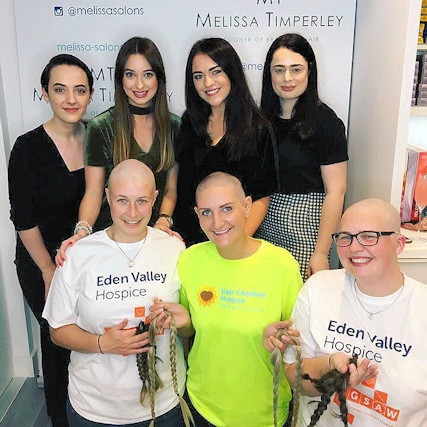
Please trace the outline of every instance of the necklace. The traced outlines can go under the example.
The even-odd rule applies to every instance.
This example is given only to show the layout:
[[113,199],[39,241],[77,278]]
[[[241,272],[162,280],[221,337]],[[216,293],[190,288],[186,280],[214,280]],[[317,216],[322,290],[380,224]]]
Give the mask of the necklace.
[[394,299],[385,307],[380,310],[373,312],[367,309],[362,303],[358,295],[360,291],[359,290],[356,283],[356,279],[354,279],[354,291],[357,299],[362,309],[368,314],[368,319],[373,320],[375,315],[377,315],[385,311],[395,304],[394,303],[398,300],[402,293],[405,285],[404,281],[399,291]]
[[154,107],[152,104],[148,107],[139,107],[132,104],[128,104],[131,113],[137,115],[147,115],[152,113],[154,109]]
[[208,119],[207,133],[211,140],[213,141],[217,139],[217,138],[221,139],[225,134],[225,125],[223,121],[221,129],[215,129],[215,127],[214,123],[212,119]]
[[118,242],[113,239],[117,246],[125,257],[127,258],[128,262],[128,267],[132,268],[134,266],[134,262],[136,258],[142,249],[146,241],[147,237],[145,237],[142,242],[136,254],[133,258],[129,258],[121,247]]

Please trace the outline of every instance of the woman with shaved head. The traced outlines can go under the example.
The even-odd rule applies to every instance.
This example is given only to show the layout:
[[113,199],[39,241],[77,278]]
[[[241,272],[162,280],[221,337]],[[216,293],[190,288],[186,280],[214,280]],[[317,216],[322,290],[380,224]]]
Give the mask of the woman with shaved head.
[[[156,417],[155,427],[180,427],[182,422],[178,394],[183,394],[185,381],[185,365],[181,342],[177,341],[174,353],[177,378],[175,385],[171,373],[169,330],[151,339],[148,331],[136,334],[136,328],[141,322],[148,323],[148,308],[154,299],[178,302],[180,285],[176,270],[177,257],[185,246],[180,240],[148,225],[158,192],[155,187],[154,176],[150,168],[138,160],[132,159],[120,163],[111,173],[106,194],[110,209],[112,225],[79,241],[69,249],[67,259],[62,267],[57,268],[43,315],[50,323],[52,340],[59,345],[71,350],[71,360],[69,370],[69,398],[67,413],[70,426],[109,426],[126,425],[148,427]],[[138,370],[136,356],[153,350],[158,360],[156,372],[164,385],[155,392],[150,387],[151,404],[141,397],[142,382]]]
[[[270,355],[263,347],[263,330],[271,322],[289,319],[296,296],[302,283],[298,264],[289,252],[265,241],[249,237],[245,231],[246,220],[250,215],[253,200],[244,193],[241,183],[234,176],[221,172],[215,172],[203,179],[197,188],[195,210],[201,227],[209,241],[192,246],[182,253],[177,265],[181,282],[180,304],[160,303],[152,307],[152,316],[159,316],[168,325],[169,319],[164,318],[163,309],[171,313],[176,325],[183,336],[194,336],[194,343],[189,353],[187,387],[189,398],[193,406],[197,426],[240,427],[273,427],[273,367],[270,362]],[[291,396],[289,386],[282,374],[278,389],[278,402],[277,415],[278,425],[283,426],[288,416],[288,407]]]
[[[365,199],[351,206],[345,211],[336,232],[332,234],[343,269],[320,271],[309,278],[298,295],[293,314],[294,327],[301,332],[301,349],[303,360],[303,370],[313,378],[318,378],[334,369],[344,373],[349,372],[349,386],[346,392],[349,424],[362,427],[381,427],[386,425],[399,427],[427,425],[427,370],[424,363],[427,346],[424,336],[427,325],[427,312],[425,306],[427,299],[427,286],[404,275],[399,266],[398,257],[405,245],[405,237],[400,234],[400,214],[390,203],[377,199]],[[302,381],[303,395],[301,400],[298,426],[307,426],[316,407],[312,402],[320,400],[319,393],[309,381]],[[315,425],[322,427],[342,427],[342,420],[336,416],[341,410],[335,397]],[[287,349],[284,357],[286,376],[293,385],[297,373],[295,353],[292,347]],[[272,324],[266,330],[266,335],[270,337],[267,347],[270,351],[275,344],[283,351],[286,345],[273,338],[281,324]],[[359,356],[357,366],[349,361],[353,355]]]

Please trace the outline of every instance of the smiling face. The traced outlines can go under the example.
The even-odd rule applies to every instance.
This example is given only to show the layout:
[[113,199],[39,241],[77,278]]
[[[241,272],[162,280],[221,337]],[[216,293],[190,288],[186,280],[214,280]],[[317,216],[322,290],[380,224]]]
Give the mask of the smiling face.
[[148,167],[137,160],[131,159],[120,163],[113,171],[110,176],[109,185],[106,191],[107,200],[110,206],[111,217],[113,222],[111,229],[111,236],[115,241],[129,243],[141,240],[147,235],[147,226],[152,214],[152,209],[158,193],[155,188],[154,176]]
[[[362,246],[354,237],[350,246],[346,247],[337,247],[337,252],[342,265],[348,271],[357,279],[358,283],[375,283],[379,284],[385,281],[394,282],[390,279],[395,275],[401,277],[400,271],[397,260],[397,255],[403,250],[405,243],[405,237],[398,234],[393,234],[389,236],[380,236],[378,243],[373,246]],[[344,214],[340,222],[339,231],[343,231],[354,234],[363,231],[399,231],[400,227],[400,220],[398,212],[389,204],[375,199],[371,199],[357,203],[349,208]]]
[[[216,245],[219,254],[225,258],[230,259],[237,259],[241,257],[241,253],[246,241],[245,226],[246,218],[249,216],[251,204],[251,197],[245,197],[239,181],[232,176],[232,182],[217,180],[213,180],[202,187],[198,189],[196,197],[197,201],[197,205],[195,211],[199,219],[200,226],[210,241]],[[230,177],[226,178],[230,181]]]
[[281,101],[292,101],[296,102],[300,95],[306,91],[308,83],[309,69],[307,61],[302,55],[284,47],[280,47],[274,52],[270,66],[273,91],[277,94]]
[[193,60],[192,67],[193,82],[198,95],[213,108],[219,107],[224,108],[225,106],[225,102],[231,90],[231,83],[229,78],[219,65],[211,58],[207,54],[196,54]]
[[144,56],[140,54],[131,54],[126,62],[122,81],[124,92],[128,98],[128,102],[132,105],[140,107],[146,107],[150,106],[152,100],[157,93],[158,85],[158,81],[156,75],[151,66]]
[[50,103],[55,118],[65,123],[75,124],[82,118],[85,113],[91,97],[91,93],[87,76],[85,72],[80,67],[72,65],[58,65],[51,69],[47,91],[42,87],[43,98]]

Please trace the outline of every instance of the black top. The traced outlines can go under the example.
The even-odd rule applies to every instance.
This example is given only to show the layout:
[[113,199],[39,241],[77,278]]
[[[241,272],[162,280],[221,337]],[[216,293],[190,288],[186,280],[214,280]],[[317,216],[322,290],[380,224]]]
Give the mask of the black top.
[[334,164],[348,160],[347,144],[344,124],[337,116],[334,111],[324,104],[320,104],[318,111],[319,115],[315,134],[303,142],[294,129],[292,119],[288,120],[277,118],[273,119],[273,126],[277,141],[279,156],[279,164],[281,192],[287,194],[305,194],[313,192],[325,193],[324,186],[320,169],[321,165]]
[[[38,226],[45,244],[53,259],[56,249],[62,241],[72,235],[78,216],[79,205],[84,193],[84,168],[70,172],[63,160],[56,146],[42,125],[35,129],[19,137],[13,147],[9,161],[8,176],[9,181],[10,215],[17,231],[27,230]],[[18,236],[17,241],[17,261],[31,258]]]
[[193,209],[195,205],[195,191],[198,184],[203,178],[213,172],[220,171],[232,174],[241,180],[246,194],[251,196],[254,201],[267,196],[277,191],[278,187],[277,150],[271,128],[262,129],[262,134],[257,143],[257,152],[243,157],[238,160],[230,160],[223,137],[215,146],[209,146],[196,135],[190,123],[188,116],[184,113],[180,131],[178,135],[175,152],[177,161],[179,165],[179,173],[177,189],[178,194],[174,217],[176,228],[184,238],[187,244],[190,244],[206,240],[204,233],[200,230],[197,217]]

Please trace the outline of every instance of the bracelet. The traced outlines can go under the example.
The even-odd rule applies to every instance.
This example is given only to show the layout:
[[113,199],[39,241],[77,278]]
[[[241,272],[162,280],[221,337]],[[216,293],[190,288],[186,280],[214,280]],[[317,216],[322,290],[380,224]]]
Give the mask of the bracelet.
[[98,348],[100,353],[103,354],[104,354],[104,353],[101,348],[100,341],[100,339],[101,335],[98,335],[97,340]]
[[82,220],[77,222],[75,227],[74,230],[74,234],[78,234],[76,233],[80,230],[82,230],[86,231],[87,235],[93,234],[92,233],[93,230],[92,227],[87,221]]
[[330,369],[334,369],[334,368],[331,364],[331,359],[333,355],[333,353],[329,356],[328,361],[328,365]]
[[173,223],[173,218],[169,215],[164,213],[160,213],[159,216],[159,218],[164,218],[168,221],[170,229],[171,227],[172,229]]

